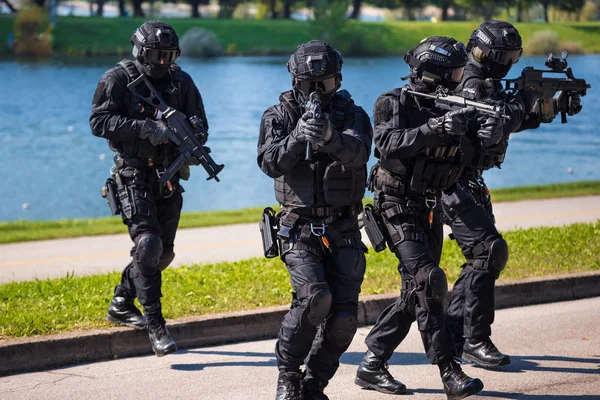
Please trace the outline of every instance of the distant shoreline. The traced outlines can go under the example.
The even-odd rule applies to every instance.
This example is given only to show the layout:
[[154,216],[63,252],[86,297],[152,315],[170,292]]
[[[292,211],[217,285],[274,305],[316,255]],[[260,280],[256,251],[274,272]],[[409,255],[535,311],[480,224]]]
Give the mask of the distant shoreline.
[[[242,20],[177,18],[166,20],[182,35],[190,28],[198,26],[214,32],[222,47],[224,56],[246,56],[289,55],[298,44],[314,38],[310,22],[287,20]],[[441,22],[436,23],[419,21],[368,22],[349,21],[344,28],[344,34],[333,45],[340,48],[346,56],[392,56],[401,55],[425,37],[435,35],[453,36],[464,43],[481,21]],[[54,54],[58,56],[129,56],[131,49],[129,41],[132,33],[145,19],[141,18],[58,17],[57,26],[53,34],[54,42]],[[523,38],[525,55],[533,55],[535,46],[527,46],[528,42],[536,32],[551,30],[557,34],[561,42],[574,43],[585,54],[600,54],[600,23],[595,22],[579,23],[515,23]],[[5,42],[14,25],[14,16],[0,16],[0,41]],[[0,54],[10,55],[11,51],[5,44],[0,50]]]

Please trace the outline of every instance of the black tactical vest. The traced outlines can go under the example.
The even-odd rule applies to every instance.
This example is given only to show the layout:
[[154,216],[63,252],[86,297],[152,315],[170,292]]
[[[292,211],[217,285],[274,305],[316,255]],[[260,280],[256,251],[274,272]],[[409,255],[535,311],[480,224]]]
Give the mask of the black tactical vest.
[[[311,161],[302,160],[289,172],[275,179],[275,188],[276,198],[279,203],[288,206],[299,207],[348,206],[362,201],[366,187],[366,165],[355,167],[344,166],[334,161],[325,153],[319,152],[314,154]],[[329,111],[331,124],[338,132],[343,132],[346,124],[351,117],[362,118],[363,110],[355,106],[349,93],[342,89],[334,97]],[[291,90],[283,93],[280,97],[281,104],[287,118],[287,132],[292,132],[301,116],[302,107],[296,101]]]
[[[168,166],[176,157],[179,152],[176,146],[170,143],[165,145],[153,146],[149,140],[135,139],[118,143],[110,143],[124,158],[154,159],[154,165],[164,166]],[[159,91],[165,102],[176,109],[180,109],[183,105],[181,86],[181,68],[174,64],[171,68],[171,83],[162,85],[156,85],[156,89]],[[128,95],[125,96],[126,117],[143,120],[152,116],[148,113],[149,107],[145,102],[138,98],[128,91]],[[119,62],[118,66],[125,70],[128,76],[128,83],[141,76],[133,61],[126,59]]]
[[[386,171],[380,168],[375,177],[375,188],[383,191],[387,194],[394,196],[404,194],[409,191],[419,193],[444,189],[452,185],[461,173],[464,166],[460,161],[460,139],[456,139],[454,143],[442,145],[435,148],[425,148],[414,158],[405,159],[381,158],[380,164]],[[403,106],[403,116],[409,118],[405,125],[411,128],[416,128],[426,123],[431,118],[442,116],[446,112],[435,108],[420,107],[415,100],[402,89],[395,89],[383,95],[395,97],[398,101],[393,103],[395,107],[394,112],[394,126],[400,126],[399,121],[400,116],[399,108]],[[392,192],[386,193],[386,188]]]

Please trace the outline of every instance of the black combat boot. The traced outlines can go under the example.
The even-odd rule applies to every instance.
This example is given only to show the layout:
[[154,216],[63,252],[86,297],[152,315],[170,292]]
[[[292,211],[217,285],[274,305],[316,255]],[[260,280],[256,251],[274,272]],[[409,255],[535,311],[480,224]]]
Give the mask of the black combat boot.
[[277,384],[276,400],[299,400],[301,382],[302,378],[302,372],[288,372],[280,371],[278,379]]
[[148,319],[147,328],[149,335],[149,337],[153,350],[158,357],[161,357],[174,352],[177,350],[177,346],[170,334],[166,326],[166,322],[162,316],[160,301],[148,307],[144,307],[144,309]]
[[466,340],[463,348],[463,359],[481,366],[491,368],[510,364],[510,356],[500,353],[489,337],[483,340],[469,339]]
[[459,365],[453,360],[438,365],[444,388],[448,400],[457,400],[462,399],[477,393],[482,390],[484,386],[481,380],[471,378],[464,373]]
[[299,399],[302,400],[329,400],[328,396],[323,393],[324,388],[326,385],[313,378],[310,378],[302,380],[301,391]]
[[394,379],[390,372],[388,370],[387,362],[370,351],[367,351],[358,368],[357,374],[354,383],[366,389],[374,390],[388,394],[406,394],[406,386],[402,383]]
[[129,290],[122,286],[119,285],[115,287],[114,296],[109,306],[108,311],[107,320],[114,323],[121,324],[137,329],[145,329],[148,320],[143,316],[139,310],[134,304],[134,299]]

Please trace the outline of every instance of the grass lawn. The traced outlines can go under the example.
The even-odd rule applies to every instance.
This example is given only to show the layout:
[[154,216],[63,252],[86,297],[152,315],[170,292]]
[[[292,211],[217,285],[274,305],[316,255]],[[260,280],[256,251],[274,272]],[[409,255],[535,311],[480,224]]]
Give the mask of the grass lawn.
[[[256,20],[180,19],[168,19],[181,37],[190,27],[199,26],[215,32],[227,55],[241,55],[290,54],[298,44],[313,39],[309,22],[286,20]],[[361,22],[350,21],[342,37],[352,43],[331,43],[335,46],[349,49],[346,55],[400,55],[426,37],[436,35],[452,36],[466,43],[472,31],[479,25],[480,21],[456,22],[443,22],[435,23],[419,21]],[[144,18],[59,17],[54,34],[54,50],[61,55],[129,55],[131,50],[129,39],[136,28],[144,22]],[[525,54],[527,54],[527,42],[535,32],[549,29],[559,34],[561,40],[579,42],[584,53],[600,53],[600,23],[591,22],[587,23],[515,23],[525,42]],[[0,38],[6,38],[13,28],[15,16],[0,16]]]
[[[166,318],[174,318],[289,304],[291,287],[288,274],[282,262],[277,259],[268,260],[255,258],[250,260],[169,268],[163,274],[163,305]],[[64,278],[11,283],[0,285],[0,339],[53,333],[110,326],[105,320],[106,312],[115,285],[119,282],[120,273],[106,274],[80,277],[68,276]],[[589,224],[576,224],[565,227],[550,227],[511,231],[504,234],[510,248],[510,260],[500,279],[513,279],[600,270],[600,221]],[[363,295],[399,292],[399,277],[396,270],[397,260],[389,251],[374,253],[372,249],[367,256],[367,270],[362,288]],[[446,270],[450,282],[454,282],[459,274],[463,258],[455,242],[446,239],[441,266]]]
[[[120,217],[107,218],[63,220],[53,221],[30,221],[0,222],[0,244],[40,240],[120,233],[128,232]],[[492,195],[494,202],[560,197],[568,197],[600,194],[600,181],[581,182],[499,189],[493,190]],[[227,211],[201,212],[183,213],[180,223],[180,228],[204,227],[242,223],[254,223],[259,221],[263,207],[258,207]]]

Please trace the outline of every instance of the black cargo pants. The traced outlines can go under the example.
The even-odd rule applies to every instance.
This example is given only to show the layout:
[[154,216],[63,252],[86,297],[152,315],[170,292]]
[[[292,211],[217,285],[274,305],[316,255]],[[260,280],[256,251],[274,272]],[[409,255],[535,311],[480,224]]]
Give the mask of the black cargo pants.
[[[366,265],[364,253],[368,250],[362,242],[356,218],[343,218],[335,221],[327,229],[325,236],[330,243],[328,249],[320,238],[312,234],[307,235],[306,222],[297,224],[290,232],[290,238],[282,241],[282,258],[289,272],[294,293],[290,310],[284,317],[276,345],[275,352],[279,371],[297,372],[308,356],[305,378],[315,378],[323,387],[332,378],[339,366],[339,359],[349,346],[358,326],[357,315],[358,299]],[[329,234],[331,228],[344,240],[334,240]]]
[[461,354],[465,337],[480,340],[488,338],[491,334],[491,326],[494,320],[494,287],[496,279],[486,260],[488,256],[485,251],[477,250],[482,243],[488,242],[502,238],[496,228],[489,193],[482,178],[471,180],[461,179],[453,186],[443,192],[441,201],[444,214],[444,222],[450,226],[454,237],[466,259],[461,272],[453,288],[450,305],[447,312],[448,320],[459,354]]
[[[387,232],[390,247],[400,261],[398,269],[402,277],[402,287],[400,295],[395,302],[383,311],[365,341],[368,347],[376,356],[388,361],[395,350],[407,335],[413,322],[417,323],[428,359],[433,364],[440,364],[452,358],[454,350],[451,334],[446,324],[442,304],[427,305],[423,295],[428,289],[427,277],[434,269],[438,274],[443,242],[443,227],[439,212],[434,208],[433,221],[429,223],[429,212],[425,209],[416,210],[408,214],[397,214],[390,218],[383,217]],[[385,202],[376,205],[383,212],[397,205],[386,198]],[[377,191],[374,198],[382,199]],[[424,199],[415,199],[420,203],[424,203]]]
[[128,227],[129,235],[134,242],[134,246],[131,253],[133,259],[125,268],[122,273],[121,285],[130,291],[133,296],[138,298],[143,307],[153,304],[161,298],[161,273],[170,263],[174,256],[174,241],[180,217],[183,201],[181,193],[183,191],[176,178],[172,180],[174,189],[171,195],[165,198],[159,191],[158,178],[155,167],[139,168],[126,167],[119,171],[122,183],[128,187],[129,197],[132,207],[132,214],[130,219],[123,215],[123,221]]

